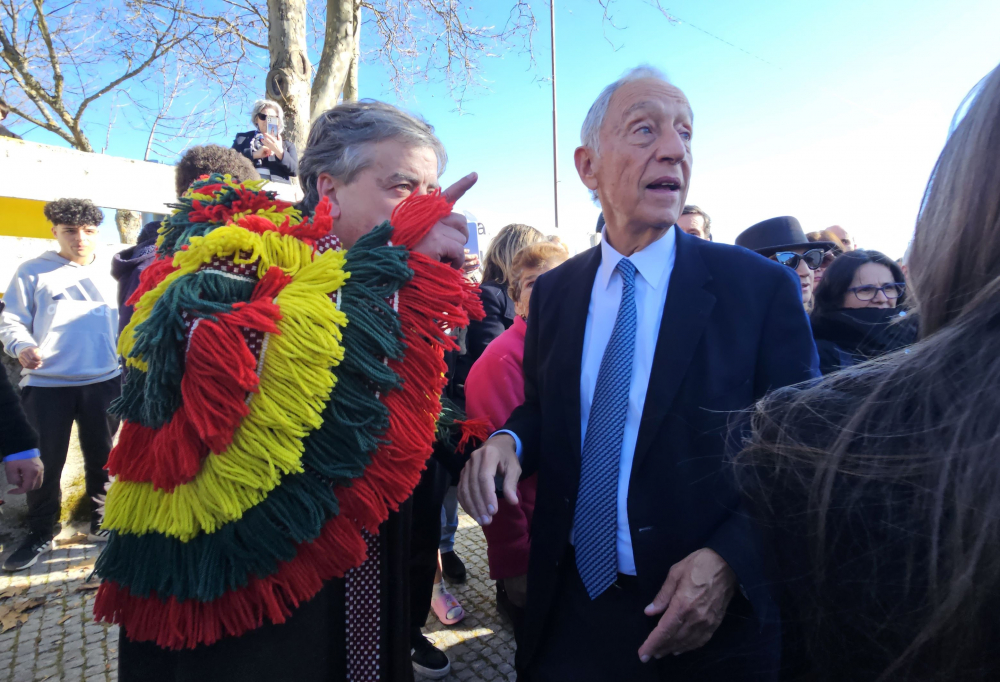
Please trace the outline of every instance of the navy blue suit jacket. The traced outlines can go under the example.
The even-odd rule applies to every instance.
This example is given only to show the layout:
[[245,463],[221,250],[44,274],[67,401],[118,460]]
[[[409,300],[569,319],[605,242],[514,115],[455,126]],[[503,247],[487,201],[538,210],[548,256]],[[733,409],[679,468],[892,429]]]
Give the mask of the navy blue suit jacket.
[[[817,354],[794,271],[743,248],[707,242],[675,230],[677,246],[630,478],[628,514],[638,580],[648,604],[662,586],[672,565],[698,549],[708,547],[719,553],[735,571],[745,596],[737,596],[716,636],[701,650],[677,658],[726,656],[725,647],[757,651],[776,666],[780,643],[777,615],[765,584],[763,564],[753,530],[740,508],[738,491],[725,458],[739,435],[739,413],[770,390],[819,376]],[[538,278],[530,304],[524,356],[525,400],[504,426],[521,438],[524,475],[539,474],[532,532],[526,628],[517,653],[519,671],[528,665],[546,630],[572,526],[581,469],[580,380],[585,327],[593,283],[602,256],[597,246]],[[719,675],[697,675],[697,680],[761,679],[718,668]]]

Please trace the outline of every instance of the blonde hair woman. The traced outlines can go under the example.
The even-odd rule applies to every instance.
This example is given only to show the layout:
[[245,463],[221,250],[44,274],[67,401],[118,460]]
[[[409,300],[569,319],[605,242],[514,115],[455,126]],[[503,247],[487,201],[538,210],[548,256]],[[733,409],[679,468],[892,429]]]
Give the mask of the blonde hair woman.
[[[284,122],[284,114],[279,104],[270,100],[257,100],[251,111],[251,119],[254,129],[247,132],[237,134],[232,147],[251,161],[262,178],[277,182],[290,183],[291,176],[298,174],[297,151],[293,142],[283,138]],[[269,131],[269,117],[275,122]]]

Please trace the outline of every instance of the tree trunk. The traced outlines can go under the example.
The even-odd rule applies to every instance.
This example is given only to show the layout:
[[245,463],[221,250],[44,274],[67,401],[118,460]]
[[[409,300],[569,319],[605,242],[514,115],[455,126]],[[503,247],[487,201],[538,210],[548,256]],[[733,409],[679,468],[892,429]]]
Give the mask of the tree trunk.
[[116,210],[116,224],[119,232],[121,244],[126,244],[135,245],[142,228],[142,220],[140,212],[121,209]]
[[285,128],[282,137],[292,140],[299,150],[305,147],[310,121],[310,97],[309,84],[312,68],[307,54],[306,25],[307,11],[306,0],[268,0],[269,29],[268,44],[270,59],[270,69],[266,78],[266,92],[268,97],[281,105],[285,115]]
[[361,7],[359,3],[355,7],[354,19],[353,54],[347,78],[343,90],[343,101],[348,102],[357,101],[359,97],[358,82],[358,73],[360,62],[360,41],[361,19]]
[[335,106],[344,89],[355,53],[357,29],[360,25],[360,3],[355,0],[327,0],[327,17],[323,50],[312,87],[311,110],[311,119],[314,119],[323,112]]

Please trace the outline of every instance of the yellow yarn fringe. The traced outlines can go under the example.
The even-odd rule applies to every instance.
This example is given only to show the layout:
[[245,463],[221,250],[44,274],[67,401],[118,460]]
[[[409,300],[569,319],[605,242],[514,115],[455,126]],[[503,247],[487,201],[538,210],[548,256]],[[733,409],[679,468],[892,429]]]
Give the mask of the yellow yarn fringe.
[[262,277],[273,264],[281,267],[285,273],[293,276],[303,267],[312,262],[313,252],[312,247],[293,237],[269,231],[263,234],[257,234],[232,224],[216,229],[204,236],[191,238],[188,249],[179,251],[174,255],[173,266],[179,268],[168,275],[154,288],[144,294],[136,304],[132,319],[120,335],[118,347],[118,354],[125,359],[127,366],[138,367],[144,371],[148,369],[142,359],[130,355],[135,342],[134,331],[137,326],[147,319],[156,303],[173,282],[180,277],[196,271],[217,257],[233,256],[237,264],[259,262],[258,276]]
[[[259,392],[251,397],[249,414],[242,420],[227,451],[207,457],[195,479],[170,491],[154,489],[151,483],[117,481],[110,487],[106,502],[104,527],[126,533],[158,532],[187,542],[200,532],[212,533],[224,524],[239,519],[246,510],[262,501],[286,473],[301,472],[302,439],[322,424],[321,414],[337,379],[331,370],[344,359],[341,328],[348,323],[345,313],[337,310],[329,295],[342,286],[350,274],[344,271],[345,255],[340,251],[326,251],[310,262],[313,249],[292,238],[272,233],[257,235],[238,228],[219,228],[174,258],[180,272],[191,271],[217,254],[247,251],[260,258],[259,276],[263,276],[269,267],[278,266],[294,277],[276,297],[283,318],[276,324],[281,334],[267,334]],[[147,293],[153,303],[163,291],[153,297],[155,290]]]

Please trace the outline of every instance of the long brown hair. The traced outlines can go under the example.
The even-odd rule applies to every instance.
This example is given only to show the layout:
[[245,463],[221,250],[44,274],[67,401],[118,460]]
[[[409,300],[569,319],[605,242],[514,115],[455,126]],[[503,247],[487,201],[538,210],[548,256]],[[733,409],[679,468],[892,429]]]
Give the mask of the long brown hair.
[[921,341],[907,350],[832,375],[812,386],[776,392],[758,404],[752,414],[752,433],[736,463],[747,503],[767,534],[801,539],[800,565],[786,546],[773,549],[801,580],[786,602],[804,646],[811,680],[830,680],[854,664],[852,679],[903,680],[1000,680],[1000,618],[1000,330],[1000,66],[975,88],[931,175],[917,223],[909,270],[921,325]]

